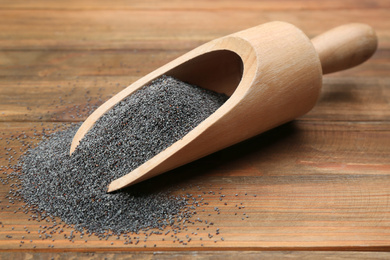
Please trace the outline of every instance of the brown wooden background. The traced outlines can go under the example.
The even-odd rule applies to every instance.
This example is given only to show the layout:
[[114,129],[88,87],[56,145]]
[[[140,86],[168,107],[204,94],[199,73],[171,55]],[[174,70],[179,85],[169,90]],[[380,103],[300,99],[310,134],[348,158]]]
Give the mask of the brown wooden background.
[[[374,57],[359,67],[325,77],[322,96],[317,105],[310,113],[294,121],[244,143],[237,145],[172,172],[165,180],[195,185],[188,191],[197,194],[196,184],[216,192],[222,187],[228,205],[224,207],[218,195],[205,196],[210,203],[203,214],[209,214],[225,241],[206,240],[202,242],[195,240],[184,246],[152,236],[145,245],[127,246],[120,242],[78,239],[73,243],[58,235],[55,241],[40,240],[37,233],[40,223],[28,221],[28,215],[12,212],[23,204],[17,203],[6,208],[7,202],[4,198],[10,186],[0,185],[1,206],[0,219],[4,226],[0,228],[0,259],[11,259],[35,257],[44,259],[93,258],[123,258],[130,257],[165,259],[175,256],[184,258],[217,256],[221,259],[243,257],[253,260],[260,256],[274,258],[286,256],[296,258],[332,256],[342,258],[389,258],[388,253],[359,253],[338,251],[388,251],[390,247],[390,0],[271,0],[213,1],[209,0],[135,1],[70,0],[66,1],[37,0],[33,1],[0,0],[0,165],[8,165],[7,148],[20,149],[19,142],[6,143],[6,138],[24,132],[31,136],[34,128],[40,130],[59,122],[83,121],[87,113],[86,103],[98,104],[144,75],[193,48],[212,39],[273,20],[287,21],[299,27],[311,37],[335,26],[350,22],[368,23],[376,29],[380,46]],[[242,202],[249,217],[244,220],[236,216],[234,205]],[[216,206],[222,208],[219,216],[211,209]],[[207,236],[207,229],[198,235]],[[26,235],[25,226],[32,232]],[[188,232],[195,232],[196,224]],[[25,243],[19,246],[23,235]]]

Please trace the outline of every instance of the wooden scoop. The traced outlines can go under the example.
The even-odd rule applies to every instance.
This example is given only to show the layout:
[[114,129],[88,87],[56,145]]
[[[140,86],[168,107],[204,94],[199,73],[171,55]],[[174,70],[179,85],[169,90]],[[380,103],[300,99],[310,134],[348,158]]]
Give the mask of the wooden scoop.
[[128,174],[110,183],[108,193],[147,179],[259,134],[307,113],[315,104],[319,96],[322,84],[322,74],[329,73],[353,67],[367,60],[377,49],[377,40],[374,30],[366,24],[348,24],[333,29],[315,38],[311,41],[301,30],[290,24],[283,22],[271,22],[211,41],[189,52],[143,77],[107,101],[85,120],[77,132],[71,145],[71,154],[75,149],[81,139],[101,116],[119,102],[153,80],[164,74],[172,76],[186,82],[231,96],[220,108],[181,139]]

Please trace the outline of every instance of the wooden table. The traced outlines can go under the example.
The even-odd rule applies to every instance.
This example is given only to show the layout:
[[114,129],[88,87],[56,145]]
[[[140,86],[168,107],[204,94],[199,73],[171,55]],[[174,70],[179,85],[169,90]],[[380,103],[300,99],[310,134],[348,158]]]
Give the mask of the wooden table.
[[[195,47],[212,39],[273,20],[282,20],[295,24],[311,37],[340,24],[351,22],[367,23],[376,29],[379,40],[379,49],[367,63],[350,70],[329,75],[324,78],[323,93],[316,107],[308,114],[276,129],[176,170],[163,177],[176,183],[193,184],[185,191],[196,194],[198,185],[205,191],[215,191],[206,198],[210,205],[204,208],[215,227],[200,232],[206,234],[221,229],[217,240],[192,241],[186,246],[152,237],[144,244],[129,246],[119,242],[77,239],[72,243],[60,235],[55,235],[55,241],[39,240],[38,232],[40,223],[28,220],[28,216],[20,212],[14,213],[23,203],[8,204],[6,197],[10,185],[0,185],[0,222],[0,259],[17,259],[30,257],[63,259],[75,257],[88,259],[92,257],[121,259],[131,255],[147,259],[167,259],[173,256],[205,258],[216,255],[223,259],[270,257],[275,258],[286,256],[294,258],[331,256],[343,258],[390,258],[386,252],[390,246],[390,2],[386,0],[341,1],[337,0],[306,1],[302,0],[234,1],[181,0],[165,1],[117,1],[87,0],[52,1],[44,0],[28,1],[0,0],[0,141],[0,165],[8,165],[9,155],[16,157],[21,154],[19,142],[6,139],[25,132],[27,136],[33,136],[33,129],[41,130],[62,122],[66,123],[84,120],[90,109],[85,107],[87,103],[97,105],[142,76]],[[219,193],[221,187],[226,198],[221,202]],[[194,232],[200,224],[189,227],[188,233]],[[213,207],[220,207],[221,214],[214,214]],[[239,210],[234,206],[241,203],[246,208]],[[8,152],[9,147],[17,151],[15,155]],[[21,245],[22,235],[25,242]]]

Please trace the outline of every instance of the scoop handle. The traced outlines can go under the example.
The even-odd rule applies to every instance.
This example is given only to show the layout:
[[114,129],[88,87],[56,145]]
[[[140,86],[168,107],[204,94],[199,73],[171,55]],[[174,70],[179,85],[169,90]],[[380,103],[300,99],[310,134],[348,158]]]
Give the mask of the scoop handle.
[[375,31],[369,25],[357,23],[350,23],[332,29],[322,34],[317,36],[311,40],[318,53],[322,66],[323,74],[326,74],[351,68],[362,63],[371,57],[377,49],[378,41]]

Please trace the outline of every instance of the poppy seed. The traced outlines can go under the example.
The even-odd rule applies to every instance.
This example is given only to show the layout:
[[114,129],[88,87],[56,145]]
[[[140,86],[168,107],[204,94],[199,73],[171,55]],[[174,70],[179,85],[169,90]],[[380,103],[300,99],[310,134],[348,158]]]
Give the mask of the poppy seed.
[[[20,160],[22,172],[19,176],[22,181],[20,193],[35,212],[32,218],[38,220],[38,213],[42,220],[48,217],[59,217],[66,223],[73,226],[78,230],[86,229],[102,238],[109,239],[109,231],[117,235],[129,232],[137,232],[151,228],[163,228],[172,226],[175,219],[188,221],[194,212],[185,209],[190,207],[190,200],[184,196],[173,196],[167,191],[156,192],[148,190],[126,189],[110,194],[105,191],[107,186],[111,181],[128,173],[185,136],[190,131],[217,110],[228,99],[226,95],[217,93],[188,84],[167,76],[162,76],[123,100],[101,117],[84,137],[73,154],[69,155],[70,143],[79,125],[75,125],[50,135],[43,132],[47,137],[34,148],[30,149]],[[75,237],[72,231],[68,239],[73,242]]]

